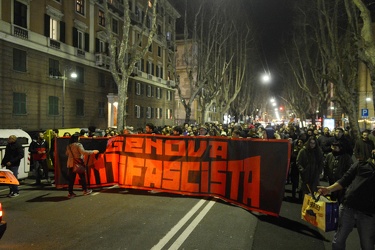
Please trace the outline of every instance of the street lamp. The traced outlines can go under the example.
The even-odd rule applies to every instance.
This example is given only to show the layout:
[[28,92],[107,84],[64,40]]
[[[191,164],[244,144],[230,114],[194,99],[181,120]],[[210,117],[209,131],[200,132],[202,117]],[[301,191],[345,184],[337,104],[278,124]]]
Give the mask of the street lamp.
[[[66,75],[66,73],[67,69],[64,69],[63,76],[59,78],[63,80],[63,86],[62,95],[63,93],[62,102],[62,128],[66,127],[65,126],[65,96],[65,92],[66,80],[68,79]],[[70,77],[74,79],[77,78],[77,74],[75,72],[71,72]]]
[[271,77],[270,73],[264,73],[261,77],[262,82],[265,83],[269,83],[271,81]]

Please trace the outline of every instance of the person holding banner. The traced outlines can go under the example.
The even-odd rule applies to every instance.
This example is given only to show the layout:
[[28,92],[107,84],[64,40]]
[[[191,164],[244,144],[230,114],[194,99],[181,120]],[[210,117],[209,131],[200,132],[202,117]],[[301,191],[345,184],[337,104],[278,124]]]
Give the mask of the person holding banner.
[[360,240],[361,249],[365,250],[374,249],[375,241],[375,153],[372,153],[371,158],[366,161],[358,161],[352,165],[342,178],[333,184],[327,187],[318,186],[318,193],[325,195],[341,190],[347,187],[343,201],[340,205],[339,210],[339,214],[338,227],[333,238],[332,245],[332,250],[341,249],[345,249],[347,239],[356,224]]
[[[82,144],[80,143],[79,142],[80,138],[80,134],[77,133],[72,135],[66,149],[66,154],[68,157],[67,163],[69,183],[68,186],[68,192],[69,190],[68,198],[72,198],[76,196],[77,195],[73,192],[73,188],[76,176],[77,173],[73,171],[74,161],[75,158],[83,158],[84,155],[98,154],[100,152],[97,150],[85,150]],[[86,178],[86,172],[82,173],[78,173],[81,180],[82,187],[83,193],[84,195],[88,195],[92,193],[92,190],[87,189]]]
[[319,185],[320,177],[320,173],[322,172],[324,164],[323,154],[318,144],[317,140],[314,136],[310,136],[304,146],[299,152],[296,161],[299,172],[299,201],[302,202],[305,194],[317,191],[316,187]]

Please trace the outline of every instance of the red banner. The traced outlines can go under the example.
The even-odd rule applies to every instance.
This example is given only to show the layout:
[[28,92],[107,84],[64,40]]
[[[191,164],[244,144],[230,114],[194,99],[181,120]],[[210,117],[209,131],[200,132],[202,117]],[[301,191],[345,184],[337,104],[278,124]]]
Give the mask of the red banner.
[[[143,189],[197,196],[197,195],[217,197],[246,209],[276,216],[279,214],[284,194],[284,189],[289,163],[290,143],[286,140],[271,140],[231,139],[220,137],[183,137],[136,135],[128,135],[126,136],[119,136],[109,139],[107,144],[107,138],[93,139],[80,139],[86,149],[99,149],[102,153],[87,160],[89,164],[88,171],[88,182],[91,187],[96,187],[117,184],[123,188]],[[58,163],[67,163],[63,155],[68,141],[58,138],[56,147],[59,153],[55,170],[56,174],[56,187],[63,187],[67,185],[66,170]]]

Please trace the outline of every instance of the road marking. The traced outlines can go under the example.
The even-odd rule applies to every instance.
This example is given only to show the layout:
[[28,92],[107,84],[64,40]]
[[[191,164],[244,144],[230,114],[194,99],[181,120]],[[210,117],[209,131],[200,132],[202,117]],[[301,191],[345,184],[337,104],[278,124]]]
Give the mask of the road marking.
[[205,202],[206,201],[202,199],[174,226],[156,245],[151,248],[151,250],[157,250],[162,249],[177,232],[181,229],[183,225],[187,223],[187,222],[197,211]]
[[209,211],[215,203],[215,201],[209,201],[209,202],[205,207],[190,224],[182,233],[177,239],[171,246],[169,249],[170,250],[179,249],[179,248],[184,242],[192,232],[199,223]]
[[[158,250],[163,248],[171,239],[188,221],[198,210],[198,209],[207,201],[202,199],[169,231],[158,243],[151,248],[151,250]],[[176,241],[172,246],[177,246],[182,244],[190,234],[197,225],[203,218],[207,212],[211,209],[215,202],[214,201],[210,201],[210,202],[198,215],[188,227]],[[169,248],[172,249],[178,249],[176,248]]]

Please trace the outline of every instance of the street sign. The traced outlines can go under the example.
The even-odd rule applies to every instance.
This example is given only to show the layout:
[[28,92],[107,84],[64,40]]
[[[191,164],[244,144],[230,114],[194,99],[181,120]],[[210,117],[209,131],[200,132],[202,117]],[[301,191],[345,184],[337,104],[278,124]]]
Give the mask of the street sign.
[[368,109],[361,109],[361,114],[362,118],[368,118],[369,114]]

